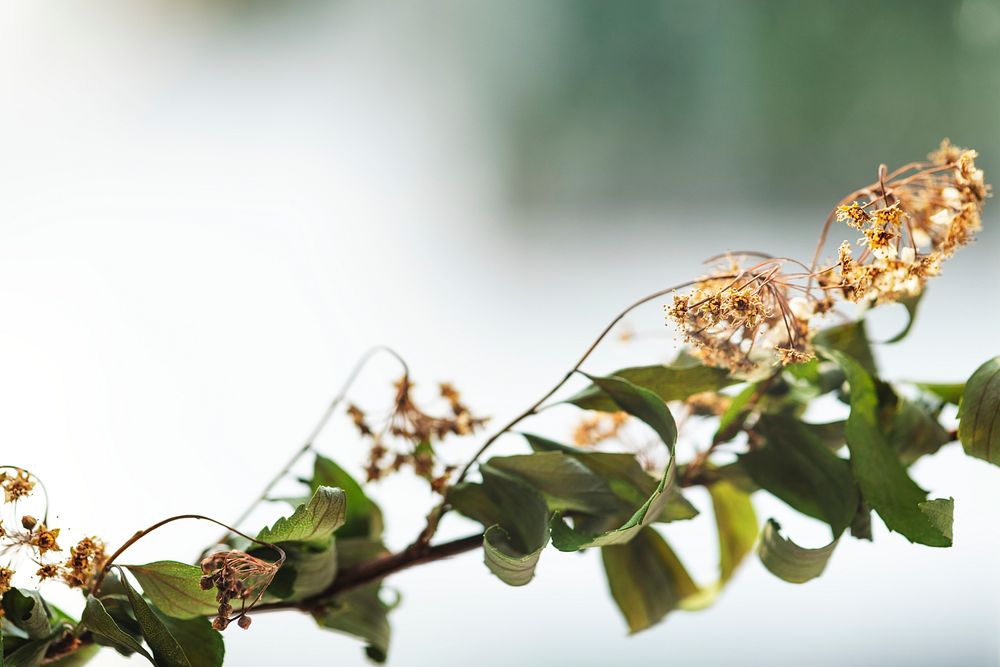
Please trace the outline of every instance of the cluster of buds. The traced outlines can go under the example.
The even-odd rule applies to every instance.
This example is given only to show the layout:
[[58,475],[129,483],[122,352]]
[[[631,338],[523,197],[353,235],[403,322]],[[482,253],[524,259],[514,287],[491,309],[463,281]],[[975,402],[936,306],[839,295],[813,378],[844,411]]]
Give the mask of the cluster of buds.
[[[277,572],[279,565],[262,560],[242,551],[219,551],[210,555],[201,562],[202,577],[199,584],[203,590],[217,590],[216,600],[219,604],[217,615],[211,623],[216,630],[224,631],[234,619],[240,628],[247,629],[252,624],[248,613],[261,598]],[[234,600],[239,602],[239,609],[235,612],[232,604]]]
[[[761,261],[743,269],[735,258],[697,283],[689,294],[674,294],[673,303],[665,307],[668,319],[678,326],[685,341],[705,363],[748,375],[760,367],[803,362],[813,357],[810,340],[815,332],[814,321],[833,311],[840,301],[872,306],[918,295],[930,278],[940,273],[941,263],[962,246],[970,243],[981,226],[981,209],[990,192],[982,170],[975,166],[976,151],[954,147],[947,140],[923,162],[909,164],[889,174],[881,167],[878,181],[853,193],[835,208],[827,225],[835,219],[860,232],[860,252],[856,257],[848,240],[841,244],[837,261],[825,267],[807,267],[799,262],[760,255]],[[790,263],[809,269],[798,273],[783,272]],[[825,227],[820,246],[826,237]]]
[[87,586],[103,565],[106,559],[104,544],[97,537],[85,537],[70,549],[70,556],[64,560],[52,560],[52,554],[63,552],[58,542],[61,531],[48,525],[44,519],[40,520],[29,514],[18,512],[17,502],[32,494],[37,482],[27,471],[12,467],[13,473],[0,472],[0,484],[4,491],[4,502],[14,507],[15,523],[7,527],[0,519],[0,554],[11,555],[12,561],[0,569],[0,594],[9,589],[14,572],[13,560],[20,557],[32,562],[37,568],[35,575],[39,581],[58,580],[70,587],[81,588]]
[[413,384],[405,374],[396,384],[392,410],[383,427],[376,430],[370,426],[367,415],[355,405],[348,406],[347,412],[361,436],[371,441],[365,468],[367,481],[376,481],[393,472],[409,467],[419,476],[427,480],[434,491],[441,494],[445,491],[455,467],[441,462],[436,455],[434,445],[451,435],[464,436],[472,434],[486,423],[487,419],[474,416],[462,400],[460,393],[451,385],[445,382],[439,385],[439,395],[448,405],[449,414],[437,416],[429,414],[417,405],[412,395]]

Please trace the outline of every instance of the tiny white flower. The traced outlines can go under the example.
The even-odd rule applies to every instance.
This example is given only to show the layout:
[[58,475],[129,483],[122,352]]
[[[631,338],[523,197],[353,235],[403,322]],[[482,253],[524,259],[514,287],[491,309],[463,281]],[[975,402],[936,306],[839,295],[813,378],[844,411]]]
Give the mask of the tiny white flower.
[[908,246],[903,248],[900,252],[900,260],[904,263],[908,264],[913,262],[915,259],[915,250],[911,247]]
[[919,279],[915,276],[911,276],[904,281],[901,287],[903,291],[911,295],[915,295],[921,292],[922,287]]
[[922,229],[918,228],[912,229],[912,237],[915,244],[922,248],[925,248],[931,245],[932,239],[928,233]]
[[942,209],[930,216],[930,220],[936,224],[941,225],[949,225],[954,215],[952,212],[947,209]]
[[891,244],[889,244],[883,247],[872,249],[872,253],[876,258],[884,260],[896,258],[897,252],[895,246]]
[[814,312],[814,305],[804,297],[794,297],[788,301],[790,311],[800,320],[806,321],[811,318]]
[[948,206],[955,208],[959,208],[962,203],[961,193],[954,187],[950,186],[942,189],[941,194],[942,198]]

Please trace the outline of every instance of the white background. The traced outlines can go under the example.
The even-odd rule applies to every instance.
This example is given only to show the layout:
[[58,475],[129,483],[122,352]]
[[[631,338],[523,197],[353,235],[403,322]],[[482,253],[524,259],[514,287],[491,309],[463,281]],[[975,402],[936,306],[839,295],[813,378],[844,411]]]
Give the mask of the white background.
[[[387,343],[402,352],[426,390],[439,380],[454,380],[473,407],[502,420],[521,410],[557,380],[615,311],[638,296],[699,273],[699,259],[727,248],[758,247],[808,257],[823,210],[803,211],[800,226],[771,232],[772,217],[702,209],[525,220],[507,206],[497,176],[498,146],[447,26],[412,10],[343,7],[304,26],[284,20],[234,30],[227,15],[195,4],[53,4],[17,0],[4,5],[0,29],[0,446],[2,462],[28,467],[46,479],[60,526],[101,535],[112,545],[164,515],[194,511],[232,519],[305,436],[353,362],[372,343]],[[657,628],[630,639],[607,594],[596,556],[545,552],[535,581],[523,590],[504,587],[472,553],[393,577],[404,603],[393,615],[392,665],[661,663],[987,665],[998,662],[997,508],[1000,503],[1000,472],[952,447],[914,467],[914,477],[935,496],[956,496],[955,547],[945,551],[916,546],[876,525],[876,543],[844,542],[823,578],[800,588],[777,581],[751,558],[711,611],[673,615]],[[959,381],[997,351],[997,228],[993,226],[933,286],[913,335],[881,355],[887,376]],[[226,632],[230,665],[361,664],[361,645],[294,615],[260,615],[249,632]],[[432,500],[419,484],[397,479],[373,489],[387,513],[389,544],[402,547],[413,535]],[[135,548],[131,559],[191,558],[216,532],[196,524],[164,530]],[[665,531],[704,582],[712,579],[717,555],[709,520]],[[590,367],[605,372],[629,361],[665,359],[674,351],[668,339],[652,339],[629,348],[611,342]],[[396,368],[383,360],[371,366],[358,397],[372,407],[387,399]],[[323,450],[355,470],[364,455],[341,422],[320,441]],[[803,541],[820,544],[822,530],[761,498],[759,516],[776,516]],[[574,413],[554,411],[537,429],[565,439]],[[662,331],[656,304],[629,320],[640,331]],[[450,518],[444,533],[459,536],[473,527]],[[881,314],[886,336],[900,323],[899,312]],[[476,446],[471,442],[446,449],[457,459]],[[106,650],[93,665],[123,662]]]

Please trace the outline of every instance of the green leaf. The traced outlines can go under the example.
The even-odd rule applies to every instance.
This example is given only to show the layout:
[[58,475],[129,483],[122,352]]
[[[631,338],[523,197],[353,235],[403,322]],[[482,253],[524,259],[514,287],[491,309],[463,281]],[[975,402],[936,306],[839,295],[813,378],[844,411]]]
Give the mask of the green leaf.
[[708,488],[714,508],[720,547],[720,586],[731,578],[737,567],[752,550],[757,538],[758,528],[756,516],[749,495],[734,485],[726,482],[717,482]]
[[952,497],[947,499],[934,499],[922,502],[919,505],[920,510],[927,516],[929,520],[950,542],[953,538],[953,523],[954,501]]
[[[693,362],[685,364],[659,365],[620,369],[611,375],[653,392],[664,402],[683,400],[694,394],[707,391],[715,391],[740,381],[729,377],[727,371]],[[616,402],[596,383],[565,401],[583,409],[596,410],[608,412],[620,410]]]
[[321,611],[313,615],[320,627],[340,632],[365,640],[368,644],[365,650],[367,656],[375,662],[382,663],[386,660],[391,631],[387,616],[390,606],[385,604],[379,596],[380,583],[374,583],[347,592],[339,596],[329,605]]
[[345,523],[337,532],[338,538],[361,537],[376,538],[380,537],[383,529],[383,522],[381,510],[364,492],[360,484],[338,465],[333,461],[325,457],[317,455],[315,460],[313,475],[310,485],[314,493],[321,486],[341,488],[346,493],[346,506]]
[[780,526],[775,520],[769,519],[762,533],[758,553],[763,564],[772,574],[790,583],[804,583],[821,575],[825,568],[839,540],[838,536],[830,544],[817,548],[803,548],[780,534]]
[[917,295],[900,298],[896,303],[901,304],[906,310],[908,319],[904,328],[897,334],[891,338],[883,342],[883,344],[890,344],[898,342],[905,338],[913,326],[919,304],[925,292],[921,291]]
[[46,667],[82,667],[90,662],[101,651],[101,646],[96,644],[91,644],[78,649],[63,657],[50,662],[46,663]]
[[967,454],[1000,466],[1000,357],[996,357],[979,367],[967,381],[959,410],[959,437]]
[[481,467],[484,491],[497,509],[499,517],[497,522],[485,531],[483,544],[486,565],[496,576],[509,585],[518,586],[527,584],[533,577],[541,552],[548,542],[549,537],[547,504],[542,496],[525,482],[498,472],[486,465]]
[[654,392],[619,377],[601,377],[586,375],[589,379],[607,395],[620,409],[641,420],[651,427],[668,447],[672,447],[677,437],[677,429],[673,418],[663,399]]
[[553,511],[570,510],[592,513],[614,512],[619,506],[619,501],[607,483],[577,459],[560,451],[533,453],[532,454],[496,457],[489,460],[488,465],[493,469],[521,479],[542,494]]
[[41,665],[47,650],[53,640],[49,638],[28,641],[8,655],[4,656],[2,664],[5,667],[37,667]]
[[[603,479],[621,503],[624,510],[632,513],[632,508],[642,504],[654,491],[659,480],[644,470],[633,454],[625,453],[586,451],[565,445],[531,434],[523,433],[524,436],[534,451],[559,451],[569,454]],[[668,522],[693,518],[698,514],[697,509],[687,501],[676,487],[671,487],[668,492],[670,498],[657,520],[661,522]]]
[[215,592],[211,590],[206,591],[201,589],[200,580],[203,574],[198,566],[173,561],[159,561],[141,565],[129,565],[125,566],[136,578],[146,595],[160,611],[170,616],[183,619],[209,615],[216,612],[219,605],[215,598]]
[[362,562],[386,555],[389,553],[382,541],[368,538],[348,538],[337,540],[338,563],[344,568],[350,568]]
[[820,351],[838,363],[844,371],[850,386],[850,400],[851,412],[846,424],[845,435],[851,455],[851,467],[865,501],[878,513],[890,530],[899,532],[912,541],[932,546],[950,546],[951,541],[918,506],[926,500],[927,493],[913,482],[879,427],[878,412],[879,403],[874,381],[859,363],[839,351],[828,349]]
[[950,403],[955,405],[959,405],[962,399],[965,387],[965,384],[949,383],[915,383],[915,386],[919,388],[925,392],[933,395],[946,403]]
[[836,456],[808,426],[789,416],[781,415],[763,415],[755,427],[765,440],[764,446],[750,451],[740,457],[740,463],[757,485],[806,515],[823,520],[830,524],[834,536],[840,535],[850,524],[855,515],[858,503],[858,493],[849,462]]
[[454,510],[486,527],[499,523],[501,517],[499,510],[488,497],[482,484],[467,482],[463,482],[453,487],[448,495],[449,503]]
[[346,516],[346,494],[342,489],[322,486],[317,488],[310,502],[298,506],[291,516],[278,519],[272,527],[262,529],[257,536],[257,541],[269,543],[302,542],[322,547],[327,545],[335,531],[345,524]]
[[3,594],[2,604],[6,619],[25,632],[30,639],[42,639],[48,637],[52,632],[51,621],[45,603],[38,592],[13,588]]
[[577,527],[570,527],[558,514],[554,516],[551,525],[551,535],[553,546],[564,551],[573,551],[586,548],[622,543],[630,540],[643,528],[660,517],[671,497],[669,492],[675,476],[674,444],[677,436],[676,426],[670,412],[660,397],[623,379],[614,377],[606,378],[587,376],[623,410],[645,422],[658,434],[668,449],[669,461],[656,487],[646,500],[621,527],[593,535],[582,531]]
[[154,664],[153,658],[133,636],[120,627],[108,612],[101,600],[88,595],[85,608],[81,618],[81,625],[95,635],[99,637],[124,654],[138,653]]
[[551,524],[551,537],[553,546],[562,551],[573,551],[598,546],[604,546],[628,542],[645,527],[658,518],[669,500],[668,490],[672,484],[675,476],[675,462],[671,451],[671,455],[667,468],[654,491],[642,506],[621,527],[595,535],[586,534],[568,525],[558,513],[553,517]]
[[211,622],[206,618],[182,619],[173,618],[157,612],[158,617],[182,649],[192,667],[222,667],[225,654],[225,648],[222,635],[212,627]]
[[657,532],[650,528],[644,528],[628,543],[602,547],[601,551],[603,564],[610,591],[628,625],[630,633],[636,633],[657,623],[669,612],[678,607],[684,599],[698,594],[698,588],[675,553]]
[[748,412],[745,408],[758,390],[758,384],[750,384],[739,393],[733,397],[729,405],[720,417],[718,426],[713,441],[724,442],[732,438],[746,419]]
[[932,415],[921,405],[899,396],[892,418],[887,437],[890,444],[898,453],[904,465],[909,466],[922,456],[935,453],[952,439],[948,433]]
[[861,320],[823,329],[816,333],[813,339],[813,344],[819,348],[825,348],[843,353],[861,365],[863,369],[872,375],[877,376],[877,369],[865,328],[864,320]]
[[287,594],[280,597],[284,599],[295,600],[310,597],[326,589],[334,580],[338,571],[338,543],[331,542],[325,549],[318,550],[310,547],[299,547],[292,544],[285,544],[286,560],[279,570],[279,574],[283,573],[290,579]]
[[512,586],[523,586],[530,582],[534,575],[535,568],[545,544],[530,551],[516,545],[507,531],[498,525],[494,525],[485,530],[483,542],[486,563],[491,572],[504,582]]
[[140,627],[146,642],[152,651],[156,666],[161,667],[192,667],[183,649],[167,628],[159,616],[155,614],[143,597],[131,585],[123,574],[121,581]]

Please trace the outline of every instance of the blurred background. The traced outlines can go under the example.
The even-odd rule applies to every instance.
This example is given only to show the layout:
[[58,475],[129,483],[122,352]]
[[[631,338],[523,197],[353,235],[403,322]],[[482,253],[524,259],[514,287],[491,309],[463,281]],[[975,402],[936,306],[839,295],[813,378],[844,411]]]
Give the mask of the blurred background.
[[[826,213],[841,195],[873,180],[879,161],[894,165],[921,158],[944,137],[978,149],[989,181],[1000,168],[1000,5],[993,0],[654,2],[430,0],[420,3],[307,0],[94,0],[84,4],[7,0],[0,13],[0,440],[3,462],[31,468],[46,480],[60,525],[119,543],[137,529],[169,514],[193,511],[233,518],[304,438],[356,358],[375,342],[395,346],[429,393],[437,380],[454,380],[474,409],[503,421],[550,388],[616,311],[643,294],[696,276],[703,258],[733,248],[808,258]],[[649,632],[630,638],[606,591],[598,557],[546,551],[531,587],[507,589],[472,554],[397,575],[404,603],[394,614],[390,665],[606,665],[669,660],[684,665],[994,665],[1000,662],[1000,576],[995,565],[1000,472],[952,447],[916,465],[912,475],[935,496],[956,496],[955,547],[945,551],[916,546],[876,525],[876,543],[844,542],[823,578],[800,587],[780,582],[749,558],[714,608],[671,617]],[[889,378],[957,381],[997,352],[1000,215],[989,203],[980,240],[953,259],[927,293],[916,328],[903,343],[879,349],[884,374]],[[307,617],[262,614],[249,632],[228,631],[228,665],[362,664],[361,643],[317,629]],[[589,366],[598,372],[673,355],[657,303],[628,320],[639,340],[605,345]],[[424,486],[395,478],[372,491],[387,511],[390,547],[406,545],[433,501]],[[159,534],[134,548],[133,560],[191,559],[216,533],[196,524]],[[709,520],[666,529],[695,574],[711,581],[718,556]],[[357,472],[365,455],[341,419],[322,437],[320,449]],[[388,401],[396,367],[384,360],[370,367],[356,398],[372,408]],[[803,544],[820,545],[822,529],[761,498],[759,517],[776,516]],[[576,414],[555,409],[531,429],[566,439]],[[891,337],[904,318],[891,307],[876,316],[877,338]],[[452,517],[444,535],[463,535],[471,527]],[[463,459],[475,445],[455,443],[447,455]],[[106,650],[94,665],[127,662]],[[284,509],[272,506],[254,520],[266,521]],[[519,451],[513,437],[496,451]]]

